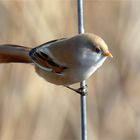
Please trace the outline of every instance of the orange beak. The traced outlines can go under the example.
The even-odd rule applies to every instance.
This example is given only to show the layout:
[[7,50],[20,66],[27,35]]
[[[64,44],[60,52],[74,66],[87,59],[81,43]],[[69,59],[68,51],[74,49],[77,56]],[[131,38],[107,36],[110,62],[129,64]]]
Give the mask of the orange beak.
[[102,54],[104,55],[104,56],[113,58],[113,55],[108,51]]

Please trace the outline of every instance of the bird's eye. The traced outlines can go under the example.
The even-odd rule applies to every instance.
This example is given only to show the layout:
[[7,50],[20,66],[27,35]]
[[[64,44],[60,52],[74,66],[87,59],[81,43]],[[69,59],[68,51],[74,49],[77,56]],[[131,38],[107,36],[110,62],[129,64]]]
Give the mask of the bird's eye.
[[101,49],[100,51],[100,48],[97,48],[95,49],[96,53],[100,53]]

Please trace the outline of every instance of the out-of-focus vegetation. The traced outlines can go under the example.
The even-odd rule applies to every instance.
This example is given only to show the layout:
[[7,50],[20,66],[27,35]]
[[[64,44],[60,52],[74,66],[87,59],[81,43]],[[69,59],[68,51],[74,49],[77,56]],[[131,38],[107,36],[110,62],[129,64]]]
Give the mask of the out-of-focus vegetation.
[[[139,55],[140,49],[140,0],[84,0],[84,12],[85,28],[86,32],[90,32],[98,34],[105,40],[114,56],[114,59],[108,59],[104,64],[88,81],[89,93],[87,98],[88,118],[88,136],[89,140],[136,140],[140,139],[140,59]],[[80,100],[79,96],[67,89],[61,86],[56,86],[45,81],[36,74],[35,73],[32,65],[24,64],[0,64],[0,140],[80,140],[80,109],[79,104]],[[76,0],[0,0],[0,44],[7,43],[23,45],[33,47],[53,39],[64,37],[68,37],[77,34],[77,17]]]

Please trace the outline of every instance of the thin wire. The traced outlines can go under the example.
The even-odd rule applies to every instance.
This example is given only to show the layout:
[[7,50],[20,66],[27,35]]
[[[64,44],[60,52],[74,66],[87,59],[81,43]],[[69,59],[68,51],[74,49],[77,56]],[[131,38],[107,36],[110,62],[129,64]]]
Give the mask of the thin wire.
[[[86,94],[87,92],[86,81],[82,81],[81,83],[80,81],[80,87],[83,88],[83,94],[81,96],[81,136],[82,140],[87,140],[87,124],[86,111],[87,113],[86,109],[87,111],[86,106]],[[77,0],[78,20],[78,32],[79,34],[84,33],[84,21],[83,16],[84,18],[83,13],[83,0]]]
[[77,6],[78,12],[78,33],[81,34],[79,33],[84,33],[84,22],[83,9],[83,0],[77,0],[77,4],[78,8]]

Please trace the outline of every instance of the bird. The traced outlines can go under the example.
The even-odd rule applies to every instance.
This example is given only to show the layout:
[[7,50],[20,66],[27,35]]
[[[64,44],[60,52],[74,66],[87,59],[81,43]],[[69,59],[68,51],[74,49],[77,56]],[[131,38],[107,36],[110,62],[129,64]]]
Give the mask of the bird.
[[33,48],[23,47],[25,46],[6,44],[0,45],[0,63],[29,63],[34,65],[36,73],[47,81],[56,85],[62,85],[67,87],[79,93],[80,93],[79,90],[74,89],[68,86],[88,79],[102,64],[103,64],[107,57],[113,57],[113,56],[109,50],[107,45],[103,39],[97,35],[96,35],[92,33],[84,33],[82,34],[78,34],[69,38],[63,38],[50,41]]

